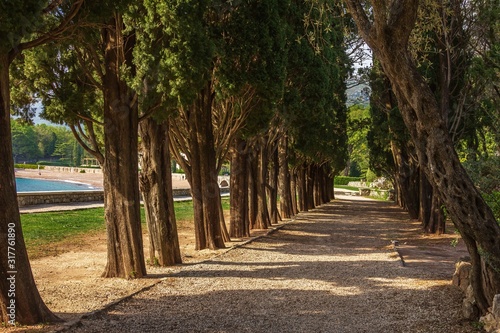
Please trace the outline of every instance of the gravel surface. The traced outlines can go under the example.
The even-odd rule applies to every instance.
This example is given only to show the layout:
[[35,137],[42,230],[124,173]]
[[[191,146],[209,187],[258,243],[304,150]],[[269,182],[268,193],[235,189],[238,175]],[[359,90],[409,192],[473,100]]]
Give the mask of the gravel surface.
[[[432,257],[432,250],[426,247],[425,254],[419,257],[418,248],[411,253],[412,261],[404,268],[392,248],[391,239],[405,240],[405,244],[414,239],[421,241],[422,236],[414,223],[410,223],[405,212],[387,202],[355,200],[345,197],[304,214],[275,232],[202,263],[182,265],[169,270],[158,270],[156,276],[160,282],[128,299],[90,315],[68,328],[67,332],[323,332],[427,332],[477,332],[469,323],[460,319],[461,294],[450,282],[454,263],[462,254],[459,250],[448,252],[448,257],[439,257],[438,248],[434,247],[436,256]],[[426,264],[431,257],[432,267]]]

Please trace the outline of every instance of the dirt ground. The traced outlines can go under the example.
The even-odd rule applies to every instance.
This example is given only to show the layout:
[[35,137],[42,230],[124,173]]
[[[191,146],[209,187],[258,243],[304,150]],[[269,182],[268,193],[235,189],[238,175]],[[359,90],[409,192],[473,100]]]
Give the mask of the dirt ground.
[[[395,312],[408,313],[402,306],[417,312],[415,321],[421,329],[403,330],[401,318],[392,323],[385,323],[378,329],[367,321],[367,330],[361,330],[350,312],[336,319],[344,325],[343,329],[327,330],[325,326],[316,332],[476,332],[460,319],[460,293],[450,286],[455,262],[468,255],[461,241],[454,247],[449,244],[458,237],[450,226],[447,234],[439,236],[427,236],[421,232],[418,222],[409,220],[400,209],[389,203],[361,200],[357,197],[337,196],[337,200],[313,211],[301,214],[295,221],[285,221],[273,227],[279,231],[246,245],[248,240],[268,234],[269,230],[255,230],[250,239],[239,239],[227,244],[228,248],[216,251],[195,251],[193,224],[188,221],[179,221],[179,238],[184,264],[168,268],[148,266],[148,278],[135,280],[105,279],[100,277],[106,263],[106,237],[104,233],[87,235],[55,244],[57,255],[32,260],[31,264],[40,294],[49,307],[69,324],[78,322],[82,332],[164,331],[181,332],[235,332],[222,325],[203,329],[195,324],[201,318],[186,316],[187,311],[198,308],[199,299],[193,298],[194,303],[186,304],[179,314],[179,326],[149,328],[127,323],[128,329],[116,324],[116,319],[110,319],[118,307],[121,314],[131,311],[127,304],[145,298],[147,307],[139,307],[146,318],[158,304],[149,300],[157,296],[157,289],[176,285],[168,292],[175,294],[175,299],[189,299],[188,294],[223,283],[218,277],[229,275],[219,272],[204,278],[210,285],[198,286],[184,284],[182,276],[191,276],[189,271],[203,268],[214,261],[224,261],[222,268],[230,270],[230,264],[237,264],[237,270],[252,266],[254,260],[270,267],[277,265],[301,265],[300,260],[321,261],[326,255],[329,260],[341,262],[348,256],[352,257],[344,268],[331,271],[338,281],[354,279],[353,274],[364,274],[365,281],[378,281],[376,288],[386,285],[378,297],[390,296],[387,302],[392,302]],[[262,329],[271,332],[305,332],[303,324],[295,327],[289,325],[292,319],[287,316],[289,323],[281,322],[279,327],[269,328],[259,324],[262,320],[236,328],[243,332],[258,332]],[[87,174],[61,174],[42,172],[43,176],[97,184],[99,176]],[[297,276],[279,277],[274,279],[290,279],[307,284],[297,295],[289,294],[290,302],[301,295],[305,298],[295,300],[304,303],[312,296],[302,291],[314,289],[306,274]],[[335,304],[343,311],[353,311],[364,319],[363,298],[344,298],[357,303],[343,309],[343,304]],[[7,332],[48,332],[65,326],[42,326],[10,328]],[[279,313],[287,310],[268,303],[269,308],[257,313],[235,314],[240,318],[250,316],[268,318],[266,312]],[[287,258],[280,264],[270,262],[276,261],[277,250],[285,241]],[[442,329],[432,330],[422,322],[430,316],[441,322]],[[406,265],[402,267],[397,256],[392,249],[391,240],[397,240]],[[376,266],[371,267],[365,256],[373,252],[379,255]],[[108,306],[136,293],[135,297],[112,307]],[[256,288],[257,295],[260,291],[274,288],[264,284]],[[321,309],[310,308],[312,321]],[[236,277],[231,283],[241,288],[241,281]],[[214,302],[226,305],[226,300],[220,296]],[[17,177],[26,176],[33,173],[17,171]],[[144,230],[144,244],[149,244]],[[272,238],[279,244],[268,244]],[[76,331],[76,325],[66,331]],[[353,327],[348,326],[350,316]],[[438,290],[430,296],[430,290]],[[97,316],[88,315],[97,311]],[[178,182],[175,186],[186,186]],[[408,294],[410,298],[400,299]],[[193,323],[184,321],[191,318]],[[249,275],[259,279],[264,277]],[[347,294],[354,292],[346,289]]]

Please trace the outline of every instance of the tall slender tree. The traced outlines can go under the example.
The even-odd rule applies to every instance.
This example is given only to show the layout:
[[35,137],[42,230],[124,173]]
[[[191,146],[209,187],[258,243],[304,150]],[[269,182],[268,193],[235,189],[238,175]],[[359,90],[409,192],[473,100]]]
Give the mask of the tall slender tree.
[[47,307],[42,300],[36,287],[31,270],[22,233],[15,187],[10,122],[10,87],[9,68],[12,62],[23,50],[37,46],[61,36],[74,22],[75,17],[83,4],[82,0],[61,3],[57,1],[51,2],[47,5],[46,1],[1,1],[0,6],[0,156],[0,168],[1,172],[0,179],[0,221],[0,268],[2,277],[0,283],[0,314],[2,322],[13,324],[17,322],[24,324],[32,324],[40,322],[50,322],[60,320]]

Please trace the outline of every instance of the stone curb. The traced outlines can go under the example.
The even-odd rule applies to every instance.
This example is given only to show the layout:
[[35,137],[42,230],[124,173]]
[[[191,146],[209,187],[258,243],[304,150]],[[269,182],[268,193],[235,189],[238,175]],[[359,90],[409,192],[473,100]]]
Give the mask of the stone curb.
[[395,240],[391,240],[391,242],[393,246],[393,250],[397,255],[399,259],[399,261],[402,267],[406,267],[406,264],[404,260],[403,256],[398,248],[399,242],[400,241]]

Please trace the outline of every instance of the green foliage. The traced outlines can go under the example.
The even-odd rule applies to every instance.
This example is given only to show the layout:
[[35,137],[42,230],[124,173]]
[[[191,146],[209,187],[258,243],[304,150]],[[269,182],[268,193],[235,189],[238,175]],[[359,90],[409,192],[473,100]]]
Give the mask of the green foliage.
[[139,5],[132,8],[131,13],[124,21],[130,25],[135,26],[136,42],[134,49],[134,60],[136,75],[129,78],[131,85],[141,96],[143,112],[160,100],[167,106],[173,106],[190,104],[207,81],[211,79],[215,47],[207,22],[209,1],[180,0],[172,1],[148,0]]
[[40,158],[49,159],[56,157],[66,158],[66,161],[54,161],[40,162],[37,164],[54,165],[75,166],[75,158],[81,158],[83,153],[82,149],[74,138],[72,134],[67,128],[60,126],[51,126],[44,124],[34,126],[16,121],[12,121],[11,127],[13,138],[13,153],[16,158],[25,160],[36,161]]
[[14,162],[16,162],[20,159],[27,161],[36,161],[41,154],[38,148],[37,139],[37,135],[33,127],[14,120],[11,122],[12,144],[13,153],[14,157]]
[[500,156],[483,156],[479,159],[475,160],[466,160],[463,164],[470,176],[481,193],[483,197],[492,210],[498,222],[500,223],[500,170],[498,167],[500,164]]
[[20,169],[44,169],[44,166],[41,166],[37,164],[14,164],[14,167]]
[[339,176],[335,176],[334,181],[334,185],[348,185],[349,182],[357,182],[362,180],[364,178],[358,177]]
[[369,168],[366,172],[366,181],[369,182],[374,182],[378,177],[376,173],[375,173],[370,169]]
[[42,10],[48,1],[32,0],[14,0],[10,1],[0,1],[0,52],[4,53],[15,47],[21,42],[23,38],[39,30],[40,26],[44,21],[42,15]]
[[[355,176],[360,175],[365,173],[369,167],[369,154],[367,138],[370,122],[371,124],[370,113],[370,109],[367,107],[359,105],[352,105],[348,110],[347,132],[348,138],[348,150],[351,166],[350,175]],[[354,165],[356,168],[353,170]]]
[[[320,163],[328,161],[333,170],[341,170],[345,165],[347,149],[346,118],[346,104],[345,85],[348,60],[342,45],[343,35],[343,27],[336,14],[339,7],[325,3],[307,3],[293,0],[291,4],[287,18],[289,29],[289,44],[287,75],[282,115],[291,137],[291,148],[295,149],[297,153],[307,159]],[[310,22],[315,22],[314,26],[304,24],[304,16]]]

